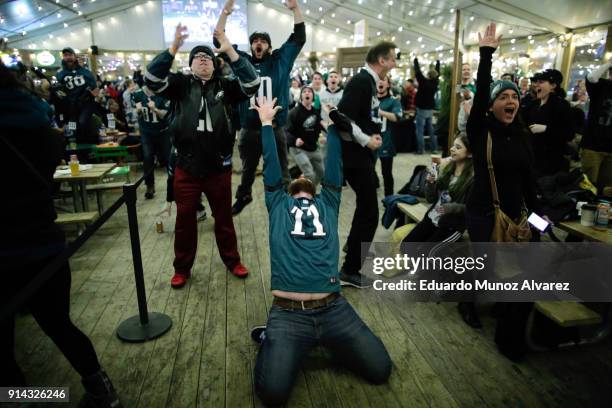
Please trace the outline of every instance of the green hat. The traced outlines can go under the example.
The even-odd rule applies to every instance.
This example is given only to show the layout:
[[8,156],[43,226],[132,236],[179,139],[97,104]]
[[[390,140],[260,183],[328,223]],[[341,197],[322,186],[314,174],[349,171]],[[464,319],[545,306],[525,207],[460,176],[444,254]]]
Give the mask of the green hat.
[[520,100],[520,92],[517,86],[514,82],[503,80],[496,80],[491,84],[490,89],[490,93],[489,104],[492,104],[499,94],[504,91],[510,89],[516,92]]

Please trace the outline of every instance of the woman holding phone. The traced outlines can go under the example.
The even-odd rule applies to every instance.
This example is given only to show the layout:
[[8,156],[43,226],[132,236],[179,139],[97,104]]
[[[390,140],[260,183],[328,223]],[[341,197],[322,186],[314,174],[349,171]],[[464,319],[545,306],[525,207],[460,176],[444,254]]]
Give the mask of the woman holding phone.
[[[483,36],[479,35],[480,57],[474,102],[467,124],[467,133],[473,158],[474,172],[473,190],[467,202],[467,227],[471,242],[490,242],[494,225],[494,212],[493,197],[487,161],[487,140],[490,133],[492,141],[492,160],[501,210],[509,217],[514,220],[518,219],[526,208],[533,211],[537,209],[537,203],[533,156],[529,140],[530,134],[518,115],[520,104],[520,91],[514,82],[499,80],[491,83],[492,56],[499,44],[502,35],[496,37],[496,24],[491,22],[487,27]],[[482,327],[473,303],[459,303],[459,311],[464,321],[472,327]]]

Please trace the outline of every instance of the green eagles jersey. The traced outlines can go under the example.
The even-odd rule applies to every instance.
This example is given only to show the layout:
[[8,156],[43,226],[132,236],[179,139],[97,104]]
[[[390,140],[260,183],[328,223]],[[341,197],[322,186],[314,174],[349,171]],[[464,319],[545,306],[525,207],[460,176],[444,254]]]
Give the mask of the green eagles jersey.
[[[132,102],[135,107],[139,102],[142,106],[142,108],[138,113],[138,120],[141,131],[156,132],[163,130],[168,127],[168,113],[170,109],[170,101],[156,94],[150,97],[141,89],[132,94]],[[153,101],[157,109],[167,111],[166,115],[162,118],[158,117],[155,111],[149,108],[148,105],[149,101]]]
[[262,131],[262,140],[264,159],[264,183],[266,187],[266,204],[269,214],[269,235],[272,282],[271,286],[272,290],[278,290],[307,293],[337,292],[340,288],[338,272],[339,243],[338,232],[338,215],[341,195],[342,173],[341,144],[334,127],[330,126],[328,136],[328,148],[325,166],[326,172],[322,186],[321,194],[312,199],[290,197],[282,187],[282,177],[272,126],[263,126]]

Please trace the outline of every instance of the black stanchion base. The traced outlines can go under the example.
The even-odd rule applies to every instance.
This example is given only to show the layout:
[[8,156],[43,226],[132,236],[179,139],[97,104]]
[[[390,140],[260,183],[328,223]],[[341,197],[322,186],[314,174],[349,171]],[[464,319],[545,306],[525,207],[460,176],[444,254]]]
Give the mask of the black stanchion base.
[[172,321],[170,317],[164,314],[154,312],[150,312],[148,315],[149,322],[146,326],[141,324],[139,315],[133,316],[122,322],[117,329],[116,333],[119,339],[128,342],[142,342],[154,339],[163,335],[172,327]]

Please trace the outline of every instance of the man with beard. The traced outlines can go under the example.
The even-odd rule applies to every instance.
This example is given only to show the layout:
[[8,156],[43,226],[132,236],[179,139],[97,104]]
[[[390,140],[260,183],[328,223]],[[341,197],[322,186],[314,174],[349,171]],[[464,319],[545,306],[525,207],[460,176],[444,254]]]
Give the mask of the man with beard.
[[231,124],[231,113],[233,106],[255,94],[260,82],[258,75],[250,62],[238,54],[222,31],[214,31],[219,45],[218,52],[226,54],[230,62],[234,75],[226,78],[219,71],[219,64],[212,49],[202,45],[194,47],[189,54],[190,74],[170,73],[175,56],[187,37],[186,28],[178,24],[174,41],[169,50],[160,53],[149,65],[145,77],[145,83],[152,90],[174,103],[174,116],[169,128],[177,153],[176,170],[174,176],[174,193],[177,209],[175,244],[174,276],[171,281],[172,288],[183,287],[190,277],[197,249],[197,207],[202,191],[207,197],[215,220],[214,229],[217,245],[223,262],[233,275],[243,278],[248,275],[248,270],[241,264],[231,212],[231,163],[234,141],[234,134]]
[[76,137],[77,143],[84,144],[97,144],[97,135],[91,132],[90,120],[95,109],[95,103],[94,98],[98,96],[99,91],[95,78],[91,71],[79,65],[74,49],[67,47],[62,50],[62,69],[57,75],[58,82],[62,87],[62,95],[65,91],[67,102],[67,112],[64,112],[64,124],[67,124],[73,130],[76,125]]
[[313,106],[314,100],[314,93],[311,87],[306,86],[302,88],[301,97],[301,102],[294,108],[290,112],[288,117],[287,128],[289,151],[305,177],[310,180],[316,189],[323,176],[324,170],[322,156],[317,144],[321,128],[321,111]]
[[[265,32],[255,32],[250,35],[249,39],[251,50],[251,55],[237,51],[251,62],[261,77],[261,84],[257,95],[277,98],[277,102],[281,109],[274,119],[273,127],[284,183],[289,182],[289,174],[287,166],[287,143],[285,134],[283,129],[286,124],[290,99],[289,94],[289,76],[295,60],[306,41],[306,33],[304,21],[297,0],[288,0],[284,5],[294,13],[294,30],[287,41],[277,50],[272,51],[271,36]],[[243,170],[241,182],[236,192],[236,200],[232,208],[233,215],[239,214],[252,200],[251,191],[255,176],[256,169],[262,155],[261,128],[261,122],[256,111],[251,109],[251,105],[255,105],[255,99],[240,104],[239,109],[241,130],[238,147],[242,161]],[[233,8],[233,1],[229,0],[225,5],[217,25],[217,30],[224,30],[226,20]]]

